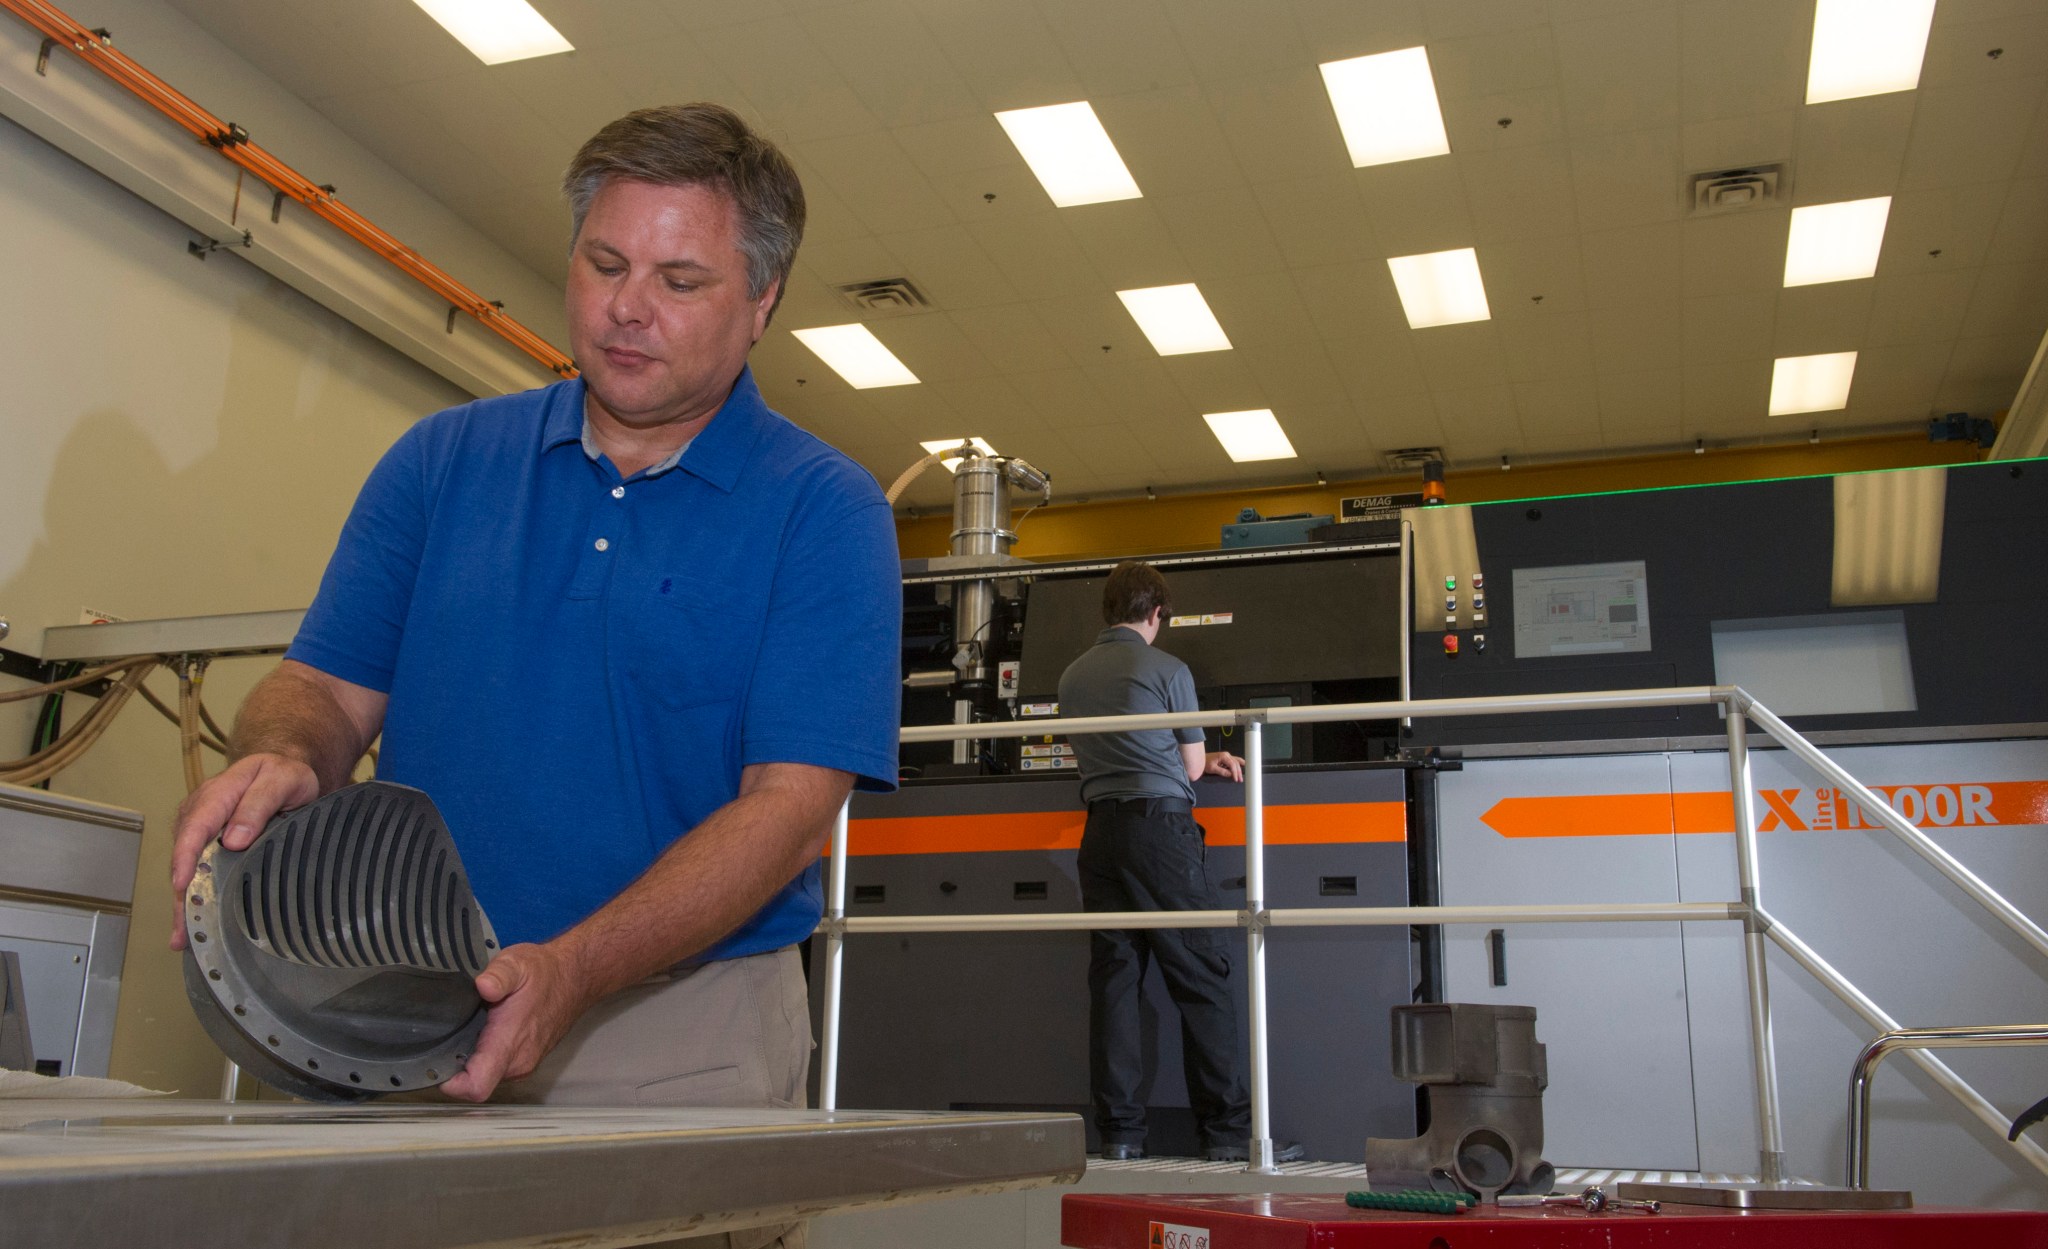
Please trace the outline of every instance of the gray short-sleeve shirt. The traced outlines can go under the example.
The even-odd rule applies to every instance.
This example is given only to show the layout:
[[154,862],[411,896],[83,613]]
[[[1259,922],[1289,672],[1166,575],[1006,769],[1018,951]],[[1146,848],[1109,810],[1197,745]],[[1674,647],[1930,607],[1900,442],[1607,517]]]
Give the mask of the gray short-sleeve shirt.
[[[1196,711],[1198,707],[1192,676],[1185,662],[1150,645],[1133,629],[1118,625],[1103,629],[1093,647],[1071,663],[1060,679],[1058,691],[1061,718]],[[1075,735],[1071,739],[1081,776],[1083,801],[1133,797],[1180,798],[1192,803],[1195,794],[1183,768],[1179,746],[1204,742],[1204,734],[1198,727]]]

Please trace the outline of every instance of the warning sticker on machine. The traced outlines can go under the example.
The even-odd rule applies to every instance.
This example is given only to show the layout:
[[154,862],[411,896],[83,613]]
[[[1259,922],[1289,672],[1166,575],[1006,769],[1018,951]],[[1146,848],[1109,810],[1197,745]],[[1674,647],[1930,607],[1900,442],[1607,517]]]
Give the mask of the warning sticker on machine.
[[1200,615],[1177,615],[1170,618],[1169,627],[1179,627],[1198,626],[1204,622]]
[[1202,615],[1200,622],[1204,625],[1232,624],[1234,613],[1228,612],[1222,613],[1209,613]]
[[1043,745],[1025,744],[1021,747],[1021,756],[1025,758],[1038,758],[1071,755],[1073,749],[1070,744],[1063,742]]
[[1056,701],[1048,703],[1025,703],[1019,709],[1019,717],[1056,717],[1059,712],[1059,705]]
[[1146,1249],[1210,1249],[1210,1232],[1206,1229],[1172,1224],[1153,1220],[1149,1225]]
[[1078,765],[1072,757],[1063,756],[1050,758],[1021,758],[1020,763],[1020,771],[1033,771],[1071,769]]

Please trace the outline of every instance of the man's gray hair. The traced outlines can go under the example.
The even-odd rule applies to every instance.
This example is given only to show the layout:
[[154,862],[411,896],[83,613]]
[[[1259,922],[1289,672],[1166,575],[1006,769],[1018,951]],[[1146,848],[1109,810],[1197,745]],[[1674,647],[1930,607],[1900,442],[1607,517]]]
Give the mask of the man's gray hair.
[[637,110],[607,125],[581,147],[564,175],[563,188],[572,208],[572,249],[593,200],[608,179],[625,178],[661,185],[701,185],[719,188],[730,195],[735,203],[740,248],[747,262],[750,297],[757,298],[775,281],[785,287],[804,231],[806,208],[801,182],[785,156],[729,108],[702,102]]

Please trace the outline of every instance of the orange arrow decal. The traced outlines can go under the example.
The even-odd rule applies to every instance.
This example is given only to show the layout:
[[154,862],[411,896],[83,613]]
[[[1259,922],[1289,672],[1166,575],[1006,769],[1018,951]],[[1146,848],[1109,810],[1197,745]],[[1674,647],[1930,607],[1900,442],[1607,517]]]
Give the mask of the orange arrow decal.
[[[1734,831],[1733,804],[1727,791],[1501,798],[1479,818],[1503,837],[1515,838],[1695,834],[1725,834]],[[1902,816],[1921,828],[2048,825],[2048,780],[1870,786]],[[1822,831],[1881,828],[1879,822],[1839,790],[1758,790],[1761,807],[1758,831]]]

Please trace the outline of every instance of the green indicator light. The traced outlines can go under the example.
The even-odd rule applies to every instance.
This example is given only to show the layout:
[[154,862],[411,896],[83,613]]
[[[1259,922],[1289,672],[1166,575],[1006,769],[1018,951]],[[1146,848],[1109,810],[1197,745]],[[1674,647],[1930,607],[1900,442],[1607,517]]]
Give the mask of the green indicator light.
[[1445,576],[1445,590],[1454,592],[1457,587],[1457,578],[1453,575]]

